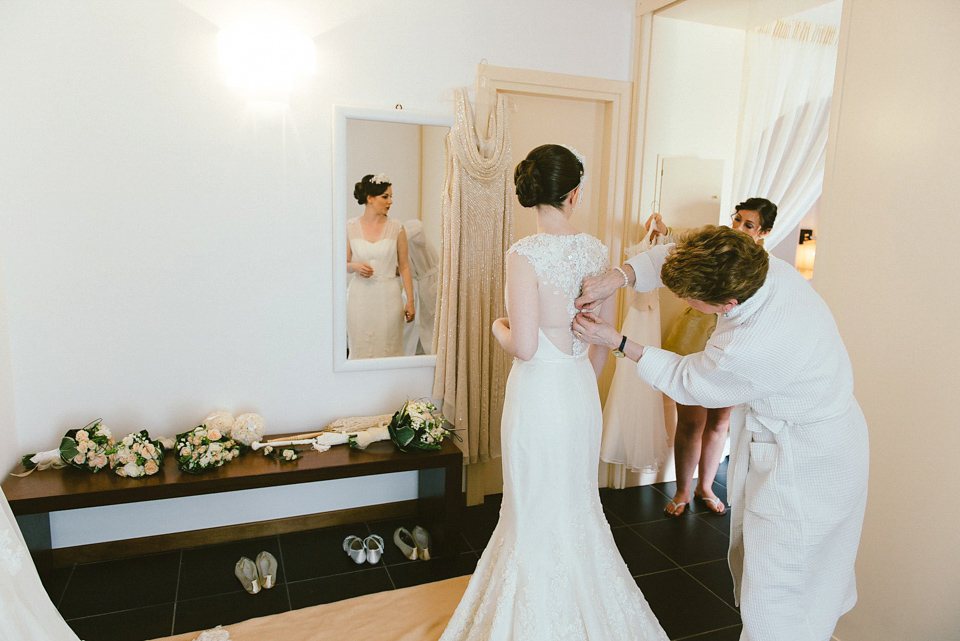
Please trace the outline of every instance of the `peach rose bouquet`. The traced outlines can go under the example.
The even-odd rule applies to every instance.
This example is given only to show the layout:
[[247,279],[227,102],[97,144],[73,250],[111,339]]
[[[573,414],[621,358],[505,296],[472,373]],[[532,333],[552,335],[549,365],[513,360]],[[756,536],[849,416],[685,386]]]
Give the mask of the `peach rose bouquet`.
[[151,440],[146,429],[139,432],[130,434],[114,444],[107,452],[111,466],[116,474],[122,477],[137,478],[156,474],[163,464],[164,449],[160,442]]
[[180,471],[188,473],[200,473],[224,465],[241,454],[244,447],[218,427],[209,427],[204,423],[193,429],[177,435],[174,449]]

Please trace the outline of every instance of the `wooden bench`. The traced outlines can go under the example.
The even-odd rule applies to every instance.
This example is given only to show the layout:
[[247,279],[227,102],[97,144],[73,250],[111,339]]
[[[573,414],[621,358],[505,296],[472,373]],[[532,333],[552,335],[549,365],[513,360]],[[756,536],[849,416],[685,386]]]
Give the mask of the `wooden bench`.
[[[439,555],[453,559],[457,553],[462,499],[462,453],[449,438],[440,450],[402,453],[389,441],[375,442],[362,451],[344,445],[336,446],[325,452],[307,451],[296,462],[279,461],[251,451],[220,468],[196,475],[179,472],[172,454],[167,455],[163,468],[155,475],[139,479],[123,478],[106,469],[96,474],[70,467],[58,470],[36,471],[25,477],[8,476],[2,483],[2,489],[39,565],[61,565],[82,561],[258,536],[340,523],[391,517],[413,511],[433,536]],[[140,545],[96,544],[71,549],[75,554],[66,555],[51,549],[49,512],[192,496],[407,471],[418,471],[418,498],[413,501],[341,511],[340,518],[292,517],[243,526],[235,526],[137,539]],[[231,530],[233,535],[189,536],[196,533]],[[92,552],[77,555],[78,548],[97,548]]]

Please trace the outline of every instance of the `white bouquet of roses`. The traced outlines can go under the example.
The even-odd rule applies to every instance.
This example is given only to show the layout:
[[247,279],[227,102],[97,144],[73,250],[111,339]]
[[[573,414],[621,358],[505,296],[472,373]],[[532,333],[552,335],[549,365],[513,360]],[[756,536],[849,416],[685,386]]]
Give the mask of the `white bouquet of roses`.
[[191,430],[177,435],[175,445],[175,450],[179,469],[184,472],[191,473],[200,473],[223,465],[240,455],[243,450],[242,446],[218,428],[202,424]]
[[151,440],[146,429],[139,432],[129,434],[115,444],[112,448],[107,451],[111,466],[116,474],[122,477],[138,478],[155,474],[159,471],[163,463],[164,449],[160,442]]
[[459,438],[454,432],[446,427],[447,421],[439,412],[438,408],[428,400],[422,400],[408,401],[394,414],[388,427],[391,439],[400,450],[406,452],[413,452],[417,450],[440,450],[442,440],[451,435]]

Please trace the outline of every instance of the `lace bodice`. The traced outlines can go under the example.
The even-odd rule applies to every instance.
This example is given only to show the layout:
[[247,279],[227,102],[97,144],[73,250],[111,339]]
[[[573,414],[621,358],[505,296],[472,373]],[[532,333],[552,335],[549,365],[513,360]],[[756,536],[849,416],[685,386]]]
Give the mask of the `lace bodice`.
[[608,250],[597,238],[585,233],[570,235],[555,235],[540,233],[518,240],[507,252],[524,256],[534,268],[538,279],[539,307],[539,327],[556,347],[566,353],[579,356],[585,352],[588,346],[573,335],[571,325],[576,312],[574,301],[580,294],[584,277],[601,274],[609,268]]
[[359,217],[347,221],[347,232],[352,254],[352,260],[356,262],[364,262],[368,264],[375,270],[371,278],[376,280],[396,278],[398,261],[397,252],[397,238],[403,227],[397,220],[387,218],[383,226],[381,236],[378,240],[371,242],[365,239]]

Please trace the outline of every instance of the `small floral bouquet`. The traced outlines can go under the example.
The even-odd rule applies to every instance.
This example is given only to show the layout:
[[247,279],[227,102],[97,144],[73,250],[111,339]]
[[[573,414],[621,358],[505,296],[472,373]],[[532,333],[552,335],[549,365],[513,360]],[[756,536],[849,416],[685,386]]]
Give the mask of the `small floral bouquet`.
[[193,429],[177,435],[175,445],[176,454],[179,470],[188,473],[200,473],[223,465],[237,457],[242,453],[242,446],[223,432],[218,428],[202,424]]
[[302,457],[303,449],[292,446],[280,446],[275,448],[273,445],[265,445],[262,449],[263,455],[281,461],[293,461]]
[[108,450],[115,444],[110,430],[102,424],[102,419],[96,419],[81,429],[68,430],[62,439],[59,448],[45,452],[27,454],[21,458],[27,474],[36,469],[58,468],[68,464],[75,467],[93,472],[97,472],[109,465]]
[[401,451],[408,452],[414,452],[418,450],[440,450],[442,440],[449,436],[459,437],[451,430],[446,427],[447,421],[439,412],[437,407],[429,401],[422,400],[408,401],[393,416],[388,426],[390,438]]
[[146,429],[139,432],[129,434],[115,444],[107,453],[111,466],[116,474],[122,477],[137,478],[156,474],[163,464],[164,448],[159,441],[151,440]]

